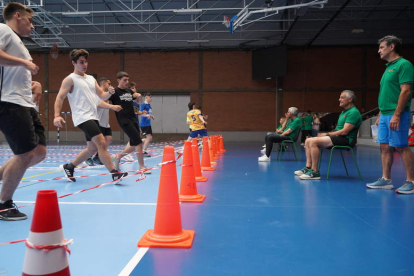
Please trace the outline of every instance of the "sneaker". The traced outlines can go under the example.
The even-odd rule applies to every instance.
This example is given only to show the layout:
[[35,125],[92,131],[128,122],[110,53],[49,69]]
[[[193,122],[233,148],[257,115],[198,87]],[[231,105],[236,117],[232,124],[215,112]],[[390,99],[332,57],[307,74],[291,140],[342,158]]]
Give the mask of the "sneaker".
[[152,155],[146,152],[146,151],[143,153],[143,157],[151,157]]
[[126,172],[116,172],[112,174],[113,181],[118,181],[116,182],[114,183],[116,184],[120,183],[120,182],[124,177],[128,176],[128,173]]
[[262,153],[265,154],[266,152],[266,148],[263,149],[259,151]]
[[365,185],[369,188],[376,189],[393,189],[394,187],[392,183],[392,180],[390,179],[387,180],[383,178],[379,178],[378,180],[372,183],[368,183]]
[[72,182],[76,182],[76,178],[74,178],[74,169],[71,169],[67,166],[70,164],[59,165],[59,170],[63,173],[65,178],[69,181]]
[[308,168],[306,166],[300,170],[294,171],[294,174],[300,176],[305,174],[310,170],[312,169]]
[[94,166],[95,165],[93,159],[92,158],[88,158],[85,162],[88,166]]
[[135,160],[131,154],[127,154],[129,155],[124,156],[122,159],[127,162],[131,162],[135,161]]
[[271,161],[270,157],[268,157],[265,155],[264,155],[258,158],[259,163],[260,162],[270,162]]
[[117,155],[113,154],[112,156],[111,154],[111,162],[113,163],[114,167],[114,169],[118,171],[120,170],[119,167],[120,159],[117,158]]
[[305,180],[317,180],[321,179],[320,174],[320,172],[316,172],[312,169],[309,169],[309,171],[302,175],[300,175],[300,179]]
[[103,165],[103,164],[100,159],[99,157],[93,157],[93,159],[92,159],[95,165]]
[[302,146],[305,146],[305,144],[303,143],[299,144]]
[[265,143],[262,147],[262,148],[266,148],[266,144]]
[[[142,173],[146,174],[150,174],[153,172],[151,170],[147,170]],[[139,168],[139,170],[146,169],[148,169],[144,166],[143,166]]]
[[[18,210],[16,205],[14,204],[12,200],[8,200],[3,203],[0,203],[0,218],[1,220],[10,221],[14,221],[23,220],[27,219],[27,215],[26,215],[22,213]],[[6,209],[12,209],[7,211],[1,212],[1,210],[5,210]]]
[[404,182],[403,185],[396,190],[397,193],[406,194],[413,194],[414,192],[414,182],[412,181],[408,181],[408,180]]

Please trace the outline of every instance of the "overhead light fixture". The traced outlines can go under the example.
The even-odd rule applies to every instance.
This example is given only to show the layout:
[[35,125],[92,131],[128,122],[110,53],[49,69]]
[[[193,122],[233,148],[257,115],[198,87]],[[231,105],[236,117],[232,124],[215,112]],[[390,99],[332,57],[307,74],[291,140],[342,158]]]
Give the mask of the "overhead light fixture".
[[201,9],[177,9],[172,11],[175,12],[173,13],[180,15],[186,15],[197,14],[201,14],[203,10]]
[[207,40],[188,40],[187,43],[208,43],[211,41]]
[[89,12],[63,12],[62,15],[68,17],[86,17],[91,15],[91,13]]
[[113,45],[126,44],[126,42],[124,41],[105,41],[104,44],[109,45]]
[[364,33],[364,29],[352,29],[351,33],[356,34]]

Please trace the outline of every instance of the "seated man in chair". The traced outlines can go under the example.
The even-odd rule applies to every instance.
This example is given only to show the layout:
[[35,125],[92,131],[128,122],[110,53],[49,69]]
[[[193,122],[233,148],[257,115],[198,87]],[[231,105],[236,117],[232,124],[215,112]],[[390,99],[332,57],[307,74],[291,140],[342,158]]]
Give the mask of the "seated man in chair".
[[270,162],[270,156],[273,147],[273,143],[279,143],[285,140],[292,140],[296,138],[298,133],[301,129],[302,123],[301,119],[297,117],[298,113],[298,109],[295,107],[290,107],[286,115],[286,120],[283,124],[282,133],[273,133],[266,135],[265,140],[266,147],[265,150],[265,155],[258,158],[258,162]]
[[294,174],[300,176],[300,179],[311,180],[320,179],[320,173],[318,170],[318,166],[321,148],[328,148],[334,146],[355,146],[358,129],[362,122],[362,118],[360,112],[355,106],[355,92],[348,90],[344,90],[341,94],[339,100],[340,106],[344,109],[340,115],[338,121],[337,126],[334,131],[327,133],[321,133],[316,137],[307,139],[305,143],[306,159],[306,166],[302,169],[294,172]]

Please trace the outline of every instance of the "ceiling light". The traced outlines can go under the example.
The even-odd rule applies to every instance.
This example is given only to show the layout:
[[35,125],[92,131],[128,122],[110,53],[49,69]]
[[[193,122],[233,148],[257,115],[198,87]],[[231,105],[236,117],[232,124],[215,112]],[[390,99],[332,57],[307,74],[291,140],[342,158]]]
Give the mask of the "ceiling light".
[[211,41],[207,40],[188,40],[187,43],[208,43]]
[[203,10],[201,9],[177,9],[173,11],[175,14],[186,15],[197,14],[201,14]]
[[352,29],[351,33],[355,34],[364,33],[364,29]]
[[86,17],[91,15],[90,12],[63,12],[62,15],[68,17]]
[[126,44],[126,42],[124,41],[105,41],[104,44],[109,45],[113,45]]

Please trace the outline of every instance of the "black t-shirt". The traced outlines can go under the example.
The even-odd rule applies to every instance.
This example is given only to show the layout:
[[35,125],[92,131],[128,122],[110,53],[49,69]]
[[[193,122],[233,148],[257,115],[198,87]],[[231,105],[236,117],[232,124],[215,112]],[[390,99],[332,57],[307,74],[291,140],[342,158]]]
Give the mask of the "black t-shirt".
[[109,99],[112,103],[114,105],[119,105],[123,108],[120,112],[115,112],[119,125],[123,125],[131,123],[136,123],[135,112],[134,113],[133,102],[134,98],[132,96],[134,92],[132,90],[128,89],[123,89],[116,87],[115,92]]

